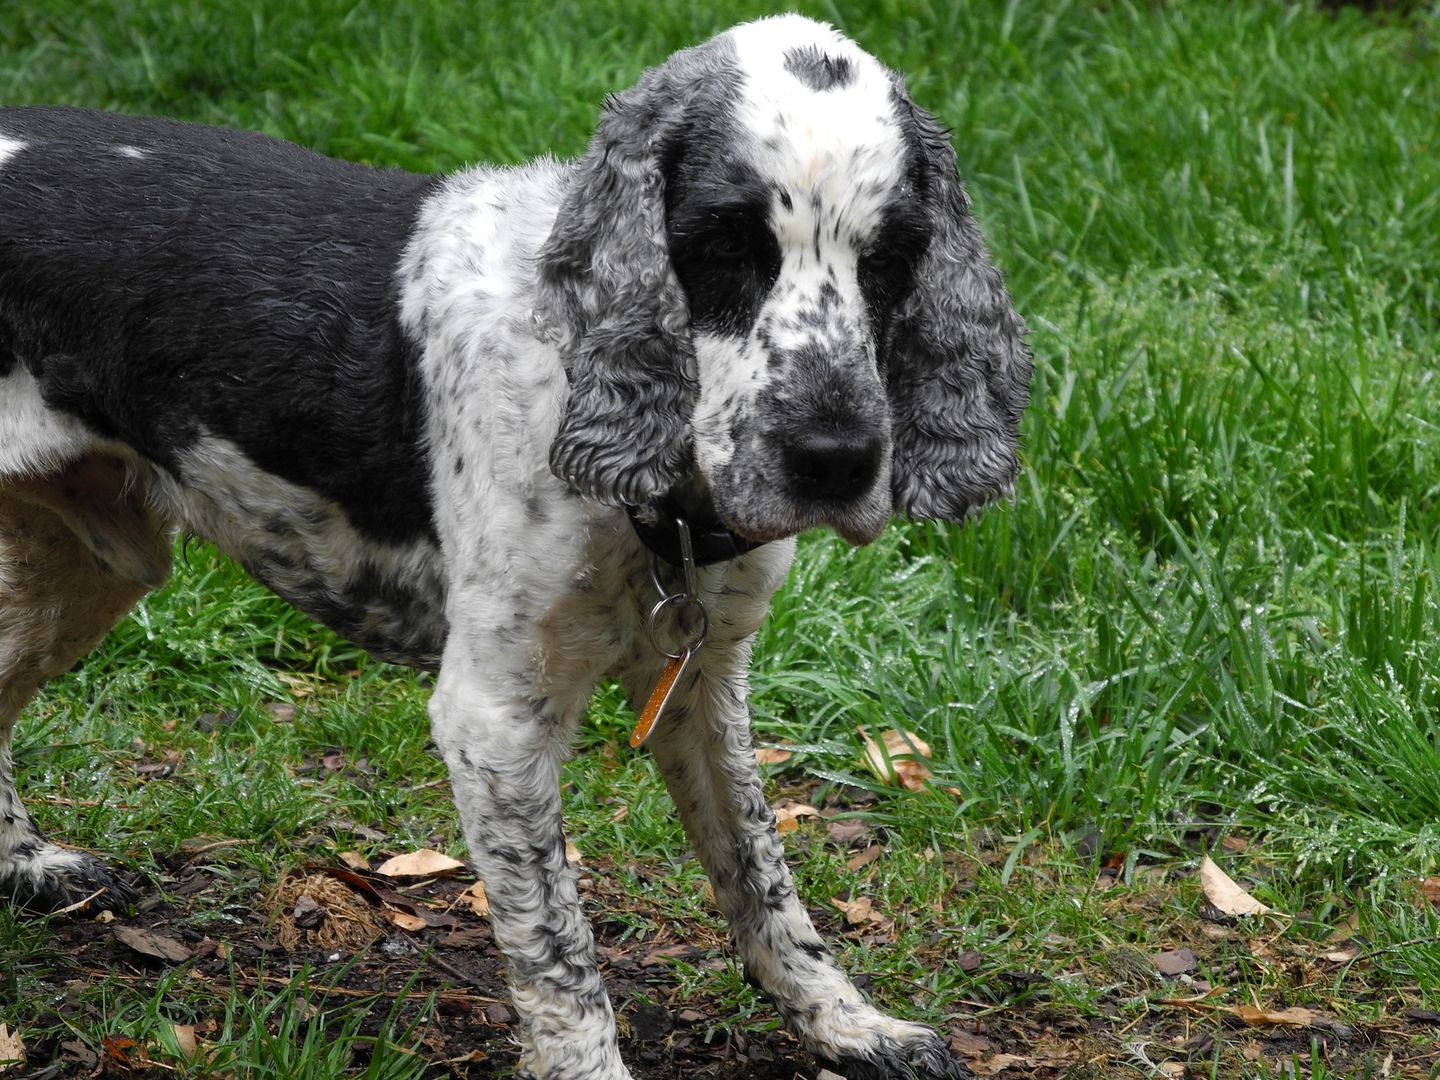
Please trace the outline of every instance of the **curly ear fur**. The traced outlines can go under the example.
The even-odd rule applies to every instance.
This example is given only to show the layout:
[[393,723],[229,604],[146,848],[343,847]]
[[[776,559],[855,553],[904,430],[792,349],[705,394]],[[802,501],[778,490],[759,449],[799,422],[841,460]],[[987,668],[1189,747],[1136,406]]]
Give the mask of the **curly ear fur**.
[[959,521],[988,500],[1010,493],[1019,467],[1017,426],[1028,399],[1032,366],[1023,323],[1015,311],[998,270],[991,264],[960,179],[948,133],[899,90],[901,118],[918,153],[917,183],[934,215],[932,241],[916,272],[916,289],[898,312],[890,333],[887,381],[892,410],[894,446],[892,486],[896,510],[912,517]]
[[549,455],[552,471],[581,493],[606,503],[639,505],[663,493],[688,473],[692,459],[690,424],[696,396],[687,300],[671,265],[665,223],[665,173],[691,104],[723,68],[724,51],[720,42],[678,52],[660,67],[649,70],[634,88],[610,98],[587,152],[575,166],[571,185],[539,259],[541,300],[562,328],[561,348],[571,389],[566,410]]

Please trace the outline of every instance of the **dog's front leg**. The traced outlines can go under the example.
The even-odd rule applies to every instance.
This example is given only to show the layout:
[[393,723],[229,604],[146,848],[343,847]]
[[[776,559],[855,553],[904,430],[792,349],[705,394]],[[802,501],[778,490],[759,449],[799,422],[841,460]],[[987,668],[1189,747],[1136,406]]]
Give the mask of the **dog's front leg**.
[[566,860],[560,792],[560,764],[585,701],[584,694],[564,700],[532,693],[520,668],[507,673],[491,650],[478,657],[467,644],[451,639],[430,708],[433,735],[449,768],[455,798],[476,871],[485,882],[495,939],[510,964],[513,999],[521,1020],[522,1070],[540,1080],[624,1080],[630,1076],[619,1057],[613,1011],[595,963],[592,932],[579,907],[576,873]]
[[750,641],[709,646],[695,655],[698,673],[679,686],[649,742],[692,842],[711,879],[719,906],[729,919],[733,939],[750,978],[773,999],[784,1018],[810,1051],[837,1066],[847,1079],[967,1076],[931,1028],[894,1019],[873,1008],[836,964],[799,901],[757,770],[750,728],[747,673]]

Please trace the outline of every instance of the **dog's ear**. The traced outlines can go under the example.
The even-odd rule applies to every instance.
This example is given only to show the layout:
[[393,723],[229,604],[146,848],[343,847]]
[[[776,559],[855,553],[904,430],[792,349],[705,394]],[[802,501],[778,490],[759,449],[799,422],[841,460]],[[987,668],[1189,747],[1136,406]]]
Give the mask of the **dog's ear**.
[[671,265],[665,222],[665,174],[683,136],[687,107],[719,68],[714,43],[674,54],[664,65],[647,71],[635,88],[609,98],[587,152],[575,165],[555,225],[539,256],[541,301],[560,330],[560,345],[569,383],[569,401],[549,454],[552,471],[581,493],[609,504],[642,504],[682,479],[691,466],[691,417],[695,403],[694,360],[686,298]]
[[957,172],[956,158],[946,131],[930,116],[913,105],[897,81],[897,105],[912,157],[912,182],[931,217],[932,239],[915,272],[915,288],[896,313],[888,334],[886,381],[891,404],[894,442],[892,484],[895,509],[914,518],[960,521],[981,504],[1010,493],[1019,468],[1018,425],[1028,397],[1032,366],[1023,324],[987,252]]

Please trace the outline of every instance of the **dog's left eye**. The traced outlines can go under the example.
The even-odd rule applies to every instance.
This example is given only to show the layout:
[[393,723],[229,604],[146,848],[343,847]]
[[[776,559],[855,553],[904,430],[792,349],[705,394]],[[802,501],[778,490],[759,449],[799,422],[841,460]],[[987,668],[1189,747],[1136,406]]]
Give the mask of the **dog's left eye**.
[[885,275],[908,271],[911,260],[910,254],[896,247],[884,247],[870,250],[863,255],[862,263],[870,272],[879,275]]
[[907,267],[905,258],[897,253],[889,252],[878,252],[868,255],[864,260],[864,264],[868,272],[879,277],[888,277],[905,271]]
[[714,234],[706,243],[706,253],[713,258],[725,261],[736,261],[747,258],[750,253],[750,246],[743,236],[733,233]]
[[897,302],[910,292],[914,285],[912,253],[892,247],[867,252],[860,261],[860,275],[862,286],[872,299],[883,305]]

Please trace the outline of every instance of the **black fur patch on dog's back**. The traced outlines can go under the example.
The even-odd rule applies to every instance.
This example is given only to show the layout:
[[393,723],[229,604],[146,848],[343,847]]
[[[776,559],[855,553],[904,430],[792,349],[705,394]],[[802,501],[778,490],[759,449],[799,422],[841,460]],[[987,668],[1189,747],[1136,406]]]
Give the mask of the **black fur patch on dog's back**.
[[416,349],[399,327],[396,270],[422,201],[436,183],[434,178],[346,163],[259,134],[74,109],[0,108],[0,138],[23,144],[0,165],[0,365],[19,362],[35,375],[47,404],[79,417],[101,435],[119,438],[170,470],[201,433],[229,440],[260,468],[335,500],[362,534],[394,544],[433,534]]

